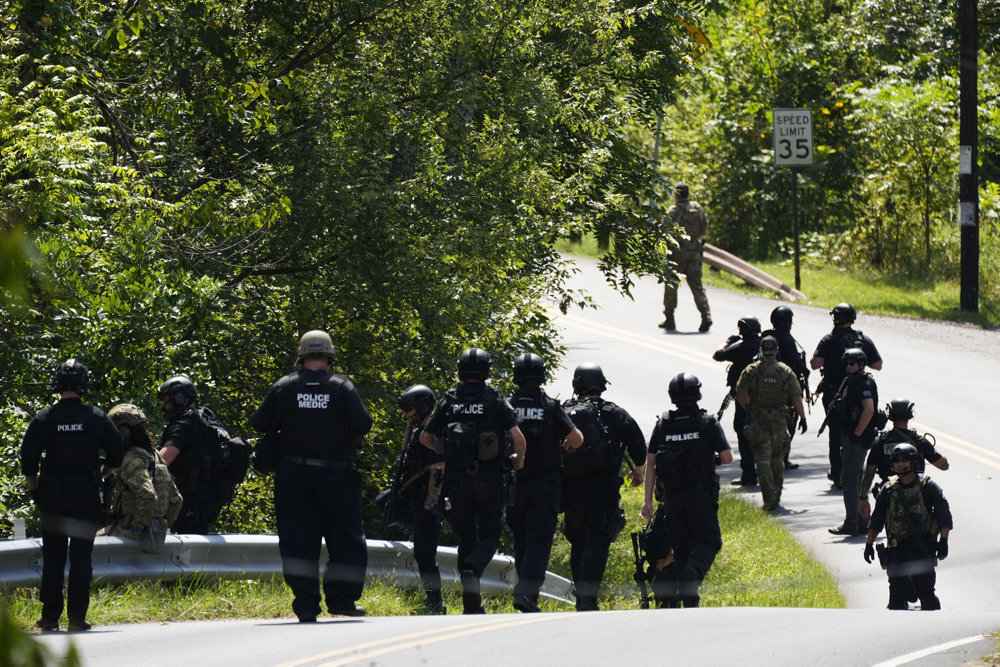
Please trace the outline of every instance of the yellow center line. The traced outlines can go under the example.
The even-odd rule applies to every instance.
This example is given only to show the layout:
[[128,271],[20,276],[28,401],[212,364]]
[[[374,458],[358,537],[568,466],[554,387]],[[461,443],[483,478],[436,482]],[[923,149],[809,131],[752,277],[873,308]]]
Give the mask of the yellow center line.
[[[422,631],[405,635],[378,640],[304,658],[289,662],[280,663],[279,667],[294,667],[337,655],[378,646],[403,640],[432,635],[438,633],[451,632],[452,628],[445,627]],[[491,619],[480,621],[473,623],[468,626],[473,628],[483,626],[493,625],[496,621]]]
[[493,619],[464,626],[459,628],[451,627],[439,628],[361,644],[330,652],[303,658],[293,662],[283,663],[280,667],[291,667],[338,656],[344,656],[331,661],[320,663],[322,667],[334,667],[360,661],[367,661],[378,656],[471,635],[568,617],[572,615],[567,613],[534,614],[527,618],[507,619]]
[[714,370],[721,370],[725,367],[719,363],[706,357],[702,354],[696,354],[686,347],[656,338],[600,323],[593,322],[576,315],[568,314],[559,316],[558,321],[565,321],[568,325],[594,333],[629,342],[641,347],[684,359]]

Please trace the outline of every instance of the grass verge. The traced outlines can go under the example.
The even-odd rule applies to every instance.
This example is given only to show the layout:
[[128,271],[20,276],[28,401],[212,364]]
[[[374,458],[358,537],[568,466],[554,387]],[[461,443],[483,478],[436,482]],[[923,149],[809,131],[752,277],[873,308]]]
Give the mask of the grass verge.
[[[724,545],[702,588],[702,605],[709,606],[845,607],[845,602],[830,574],[788,534],[779,522],[735,495],[724,491],[719,503]],[[258,618],[292,618],[291,595],[278,576],[272,579],[233,581],[207,579],[180,583],[136,582],[96,587],[92,595],[89,620],[97,625],[143,622],[175,622],[214,619]],[[612,547],[600,607],[607,609],[638,609],[638,593],[632,579],[634,560],[629,533],[640,529],[641,489],[623,489],[623,504],[630,522]],[[392,582],[369,579],[361,602],[371,616],[412,615],[421,613],[420,592],[393,586]],[[7,599],[7,610],[17,626],[30,630],[41,611],[36,588],[15,590]],[[560,532],[554,542],[550,570],[570,579],[569,546]],[[488,613],[514,613],[510,596],[487,597],[485,603]],[[444,597],[450,613],[461,613],[460,592],[450,589]],[[543,611],[571,610],[567,604],[543,600]]]

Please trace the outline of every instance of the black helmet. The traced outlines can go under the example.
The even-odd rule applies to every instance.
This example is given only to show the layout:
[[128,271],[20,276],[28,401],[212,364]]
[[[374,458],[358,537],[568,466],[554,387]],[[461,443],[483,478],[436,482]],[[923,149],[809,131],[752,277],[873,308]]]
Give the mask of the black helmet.
[[856,320],[856,312],[853,306],[848,303],[838,303],[830,312],[830,314],[833,318],[834,325],[839,325],[845,323],[854,323]]
[[457,363],[459,380],[463,381],[471,379],[485,380],[489,375],[491,364],[491,359],[489,354],[484,350],[480,348],[469,348],[462,352]]
[[409,387],[400,394],[398,401],[399,408],[403,411],[416,410],[417,414],[422,418],[428,415],[434,410],[437,400],[433,391],[425,385],[421,384],[417,384]]
[[683,403],[695,403],[701,399],[701,382],[697,377],[689,373],[679,373],[670,380],[668,388],[668,395],[673,403],[679,405]]
[[606,388],[608,383],[605,377],[602,369],[597,363],[585,363],[576,367],[573,377],[572,384],[572,388],[576,394],[580,394],[585,390],[595,387],[599,387],[602,393]]
[[914,416],[914,404],[905,398],[897,398],[890,401],[887,405],[886,411],[888,418],[892,421],[899,421],[912,419]]
[[545,373],[545,364],[543,359],[539,355],[532,353],[525,353],[516,358],[513,365],[513,379],[516,384],[521,384],[527,380],[532,380],[536,381],[540,384],[544,381]]
[[916,447],[908,443],[901,443],[894,446],[891,453],[891,462],[908,461],[916,461],[920,456],[920,455]]
[[738,322],[738,329],[741,336],[759,335],[762,331],[760,323],[758,319],[754,317],[743,317]]
[[192,381],[185,376],[175,376],[162,383],[157,391],[157,396],[161,401],[164,397],[168,397],[172,405],[176,408],[181,408],[197,398],[197,391]]
[[85,365],[74,358],[70,358],[58,366],[53,373],[51,380],[54,392],[59,393],[70,391],[83,395],[88,391],[91,380],[90,372]]
[[769,335],[762,338],[760,345],[760,349],[762,356],[773,358],[777,356],[779,348],[778,340],[774,337]]
[[775,329],[790,330],[792,324],[793,312],[788,306],[778,306],[770,313],[770,322]]
[[845,367],[848,362],[859,362],[863,367],[867,362],[867,358],[866,354],[862,348],[854,347],[845,350],[842,355],[841,362]]

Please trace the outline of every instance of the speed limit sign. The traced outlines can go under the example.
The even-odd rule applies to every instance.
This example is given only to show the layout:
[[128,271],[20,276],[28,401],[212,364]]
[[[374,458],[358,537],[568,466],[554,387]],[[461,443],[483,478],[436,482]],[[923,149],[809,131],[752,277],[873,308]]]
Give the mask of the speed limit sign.
[[791,108],[776,108],[772,110],[773,116],[773,131],[775,166],[799,166],[810,165],[814,163],[812,113],[811,109]]

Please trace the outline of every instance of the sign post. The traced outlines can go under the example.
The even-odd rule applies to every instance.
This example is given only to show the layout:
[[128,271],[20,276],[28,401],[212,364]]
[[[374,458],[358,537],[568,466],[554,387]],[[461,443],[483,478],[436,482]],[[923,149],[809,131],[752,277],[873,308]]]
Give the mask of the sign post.
[[799,219],[798,210],[798,168],[814,164],[812,110],[797,108],[774,108],[772,112],[773,122],[774,162],[776,166],[792,166],[792,184],[795,283],[796,290],[801,290],[800,267]]

